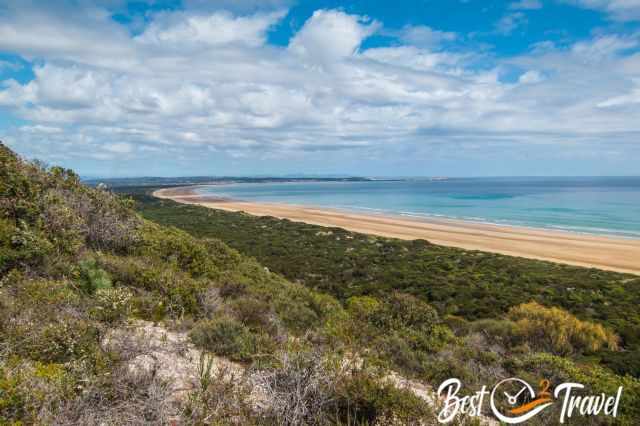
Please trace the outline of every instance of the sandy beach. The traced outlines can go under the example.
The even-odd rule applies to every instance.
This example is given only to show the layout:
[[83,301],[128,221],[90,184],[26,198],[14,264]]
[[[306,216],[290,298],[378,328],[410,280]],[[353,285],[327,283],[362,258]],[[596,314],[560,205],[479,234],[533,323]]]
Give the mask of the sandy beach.
[[440,245],[499,253],[509,255],[635,274],[640,275],[640,240],[578,234],[566,232],[448,220],[435,220],[413,219],[397,216],[353,213],[325,208],[269,203],[253,203],[200,195],[193,191],[194,187],[180,187],[157,190],[152,194],[157,197],[171,199],[177,202],[197,205],[230,211],[241,211],[258,216],[270,216],[319,225],[339,227],[356,232],[402,239],[424,239]]

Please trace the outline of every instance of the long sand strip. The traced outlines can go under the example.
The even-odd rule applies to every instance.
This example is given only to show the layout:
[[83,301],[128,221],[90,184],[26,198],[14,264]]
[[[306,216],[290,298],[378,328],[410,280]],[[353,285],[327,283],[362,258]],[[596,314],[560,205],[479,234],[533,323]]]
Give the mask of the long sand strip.
[[258,216],[270,216],[324,226],[340,227],[355,232],[402,239],[424,239],[439,245],[492,252],[529,258],[640,275],[640,240],[579,234],[522,227],[502,226],[453,220],[414,219],[397,216],[353,213],[330,209],[271,203],[253,203],[200,195],[194,192],[192,187],[159,189],[152,194],[159,198],[167,198],[178,202],[231,211],[241,211]]

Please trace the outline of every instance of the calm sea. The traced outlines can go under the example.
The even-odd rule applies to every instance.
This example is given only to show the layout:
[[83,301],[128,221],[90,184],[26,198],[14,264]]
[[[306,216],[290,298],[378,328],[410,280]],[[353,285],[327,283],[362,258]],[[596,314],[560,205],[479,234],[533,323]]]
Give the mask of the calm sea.
[[206,187],[201,192],[249,201],[285,203],[320,206],[372,213],[387,213],[417,218],[449,218],[492,223],[567,230],[580,233],[603,234],[640,238],[640,177],[519,178],[453,178],[445,180],[422,179],[397,181],[282,183],[235,184]]

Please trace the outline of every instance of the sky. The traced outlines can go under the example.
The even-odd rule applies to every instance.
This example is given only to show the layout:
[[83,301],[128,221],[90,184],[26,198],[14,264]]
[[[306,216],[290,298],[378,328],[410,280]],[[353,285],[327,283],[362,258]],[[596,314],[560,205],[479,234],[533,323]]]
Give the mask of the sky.
[[265,0],[69,1],[0,0],[0,140],[26,158],[71,168],[86,177],[158,176],[343,175],[376,176],[531,176],[640,175],[640,0],[412,0],[376,1]]

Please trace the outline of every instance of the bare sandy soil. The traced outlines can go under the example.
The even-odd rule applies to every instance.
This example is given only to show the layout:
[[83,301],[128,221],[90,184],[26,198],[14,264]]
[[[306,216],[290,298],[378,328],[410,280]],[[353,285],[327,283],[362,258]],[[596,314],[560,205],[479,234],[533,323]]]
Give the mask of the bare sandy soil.
[[450,220],[426,220],[392,216],[354,213],[315,207],[268,203],[253,203],[200,195],[194,192],[192,187],[162,189],[154,192],[154,197],[171,199],[178,202],[231,211],[241,211],[258,216],[270,216],[324,226],[334,226],[356,232],[402,239],[424,239],[440,245],[491,252],[568,264],[636,274],[640,275],[640,240],[578,234],[521,227],[502,226]]

